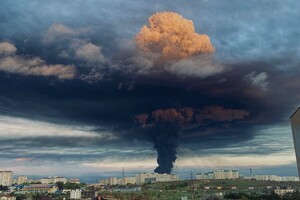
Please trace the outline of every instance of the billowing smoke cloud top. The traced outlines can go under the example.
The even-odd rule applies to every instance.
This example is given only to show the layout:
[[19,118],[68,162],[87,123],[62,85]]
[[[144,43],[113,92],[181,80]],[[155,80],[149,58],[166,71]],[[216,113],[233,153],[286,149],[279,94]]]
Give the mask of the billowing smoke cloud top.
[[[85,129],[71,138],[70,134],[62,140],[62,134],[50,133],[16,137],[3,137],[0,141],[0,157],[27,157],[38,160],[75,160],[79,162],[88,158],[88,162],[112,157],[117,160],[133,158],[153,158],[158,153],[158,172],[170,172],[176,157],[207,154],[228,147],[233,149],[241,146],[259,136],[262,127],[287,124],[288,117],[299,102],[299,50],[298,23],[299,13],[296,9],[298,2],[292,1],[286,4],[282,1],[246,2],[235,1],[229,6],[223,1],[164,2],[155,0],[150,3],[143,1],[117,1],[113,3],[98,1],[75,2],[63,4],[57,0],[42,3],[38,1],[12,1],[3,2],[0,9],[0,65],[0,115],[46,121],[57,124],[80,124],[93,126],[92,136]],[[87,149],[84,155],[54,153],[50,155],[39,151],[42,147],[54,150],[64,148],[93,149],[104,148],[90,155]],[[266,154],[280,151],[283,147],[272,149],[269,144],[267,149],[256,148],[255,153]],[[255,150],[250,148],[242,152],[246,154]],[[103,137],[99,137],[103,132],[108,133]],[[130,14],[129,10],[133,10],[135,15]],[[170,10],[174,12],[157,12]]]
[[157,12],[148,18],[149,26],[144,25],[135,38],[136,44],[141,52],[139,56],[143,58],[141,62],[141,58],[137,60],[137,64],[143,68],[139,70],[145,73],[145,70],[153,72],[158,71],[161,73],[169,73],[176,74],[180,76],[194,76],[203,78],[220,73],[225,70],[224,66],[214,61],[210,54],[214,52],[214,48],[212,45],[208,36],[204,34],[200,34],[196,33],[193,23],[191,20],[186,19],[177,13],[171,12]]
[[149,27],[145,25],[141,30],[136,37],[136,40],[139,47],[147,53],[160,54],[158,59],[167,60],[177,60],[199,54],[206,53],[211,53],[214,51],[214,47],[211,45],[209,37],[206,35],[201,35],[196,33],[194,27],[193,22],[184,18],[180,15],[176,13],[172,12],[160,12],[153,15],[149,18]]

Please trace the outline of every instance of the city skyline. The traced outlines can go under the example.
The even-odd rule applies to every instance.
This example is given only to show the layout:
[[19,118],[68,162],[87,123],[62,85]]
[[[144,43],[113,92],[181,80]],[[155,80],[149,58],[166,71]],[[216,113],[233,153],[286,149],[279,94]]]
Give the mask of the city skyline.
[[63,2],[56,0],[50,2],[10,0],[4,2],[0,9],[0,95],[0,170],[13,170],[15,174],[84,176],[88,174],[116,174],[124,168],[129,172],[166,172],[228,168],[247,170],[252,167],[261,174],[287,173],[297,176],[296,159],[289,117],[300,106],[299,59],[299,35],[297,1],[264,1],[242,2],[234,0],[229,5],[219,0],[190,2],[132,1],[67,1]]

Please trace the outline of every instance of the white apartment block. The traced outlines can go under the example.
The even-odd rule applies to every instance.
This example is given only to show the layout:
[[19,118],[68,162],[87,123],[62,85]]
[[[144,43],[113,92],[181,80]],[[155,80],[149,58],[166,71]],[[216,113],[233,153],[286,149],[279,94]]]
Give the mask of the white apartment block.
[[178,176],[174,174],[167,174],[149,173],[142,173],[138,174],[134,177],[126,177],[118,179],[117,177],[109,177],[109,178],[104,180],[100,180],[100,185],[114,185],[118,184],[122,185],[131,184],[141,184],[149,182],[159,182],[174,181],[178,180]]
[[167,174],[149,173],[141,173],[136,175],[136,183],[138,184],[142,184],[146,182],[159,182],[174,181],[178,180],[178,176],[174,174]]
[[293,193],[294,191],[294,189],[289,187],[287,188],[277,188],[274,190],[275,194],[280,195],[278,196],[283,196],[285,194],[289,193]]
[[247,177],[247,179],[252,179],[252,178],[257,180],[266,181],[299,181],[299,177],[291,176],[285,176],[283,177],[275,175],[258,175],[251,177]]
[[126,177],[118,179],[118,184],[120,185],[135,184],[136,182],[136,177]]
[[206,179],[214,179],[215,175],[214,177],[214,172],[208,172],[206,173],[197,173],[196,178],[197,179],[201,179],[199,180]]
[[61,182],[66,183],[67,181],[67,179],[63,177],[59,177],[55,176],[56,177],[52,177],[44,178],[40,179],[40,182],[43,184],[55,184],[57,182]]
[[27,176],[19,176],[17,182],[17,184],[23,184],[23,183],[27,182]]
[[238,179],[239,177],[239,172],[236,170],[217,170],[215,171],[214,171],[206,173],[197,173],[196,178],[197,179],[201,179],[199,180],[206,179]]
[[39,180],[41,181],[40,182],[43,184],[47,184],[54,183],[53,181],[55,181],[51,178],[43,178]]
[[63,177],[54,177],[53,180],[54,178],[54,183],[59,182],[61,182],[66,183],[67,181],[67,179]]
[[0,185],[5,186],[10,186],[12,185],[12,181],[13,173],[12,171],[0,171]]
[[283,179],[280,181],[299,181],[299,177],[291,176],[287,176],[285,177],[280,177]]
[[75,189],[77,190],[71,190],[70,195],[70,199],[81,199],[81,190],[79,189]]
[[110,185],[114,185],[118,184],[118,180],[117,177],[109,177],[108,180],[108,184]]

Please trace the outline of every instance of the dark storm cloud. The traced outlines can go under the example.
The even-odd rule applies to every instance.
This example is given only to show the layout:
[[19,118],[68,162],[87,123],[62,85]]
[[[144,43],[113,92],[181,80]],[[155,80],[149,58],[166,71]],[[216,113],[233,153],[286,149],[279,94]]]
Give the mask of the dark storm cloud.
[[[300,49],[298,20],[300,16],[296,9],[299,1],[254,1],[242,2],[237,0],[228,2],[218,1],[187,1],[167,2],[155,1],[149,2],[137,1],[67,1],[63,4],[59,1],[44,2],[42,1],[3,1],[0,10],[0,41],[14,44],[19,54],[42,58],[46,64],[74,65],[81,76],[73,80],[58,80],[53,77],[34,77],[0,72],[0,115],[25,118],[33,120],[37,119],[60,124],[85,124],[93,126],[95,133],[105,130],[115,136],[115,140],[92,139],[81,136],[62,139],[56,136],[23,138],[23,143],[12,138],[0,139],[2,144],[10,143],[25,149],[32,147],[81,147],[88,146],[94,149],[97,145],[105,147],[109,144],[116,147],[129,146],[135,141],[138,145],[146,143],[150,146],[151,136],[149,132],[134,123],[134,117],[139,114],[150,113],[156,110],[191,108],[201,110],[208,106],[214,106],[234,110],[242,110],[250,115],[239,120],[212,120],[188,127],[178,132],[181,145],[199,154],[207,152],[219,152],[213,149],[233,147],[254,140],[260,134],[258,130],[261,125],[286,124],[289,115],[299,102],[300,98],[297,94],[300,88],[298,71]],[[148,60],[138,54],[134,45],[133,39],[143,25],[147,24],[147,18],[155,12],[164,10],[177,12],[194,22],[196,32],[208,35],[216,51],[212,56],[222,69],[210,76],[195,76],[194,69],[198,69],[198,61],[204,61],[196,58],[180,61],[170,67],[178,73],[152,73],[147,67],[152,66],[152,59]],[[2,45],[0,51],[9,56],[16,50]],[[57,153],[48,156],[41,153],[38,158],[51,159],[64,156]],[[76,155],[66,153],[65,158],[75,159]],[[142,68],[148,73],[136,73],[136,69]],[[127,152],[128,156],[139,157],[133,152]],[[113,153],[123,156],[122,149]],[[266,153],[274,152],[274,148],[266,149]]]

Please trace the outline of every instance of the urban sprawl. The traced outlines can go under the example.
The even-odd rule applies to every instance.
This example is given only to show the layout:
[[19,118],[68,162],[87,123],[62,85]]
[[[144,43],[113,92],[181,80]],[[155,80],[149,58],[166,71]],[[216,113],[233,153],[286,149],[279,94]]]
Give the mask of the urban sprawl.
[[[13,176],[13,171],[0,171],[0,200],[17,200],[20,195],[25,199],[39,199],[39,195],[52,194],[51,199],[119,199],[108,194],[115,192],[124,193],[128,192],[137,193],[142,192],[149,184],[160,183],[168,183],[184,181],[187,180],[180,180],[176,174],[141,173],[135,175],[130,177],[125,176],[119,177],[108,177],[107,179],[99,180],[99,183],[87,184],[83,183],[77,178],[68,179],[64,177],[54,176],[33,180],[24,175],[18,176]],[[257,175],[245,177],[246,176],[241,176],[237,170],[217,170],[204,173],[197,173],[195,177],[190,177],[195,181],[199,181],[205,183],[221,180],[233,181],[236,180],[266,181],[281,182],[294,182],[299,181],[298,177],[289,176],[285,177],[281,177],[276,175]],[[272,189],[272,191],[278,195],[283,195],[287,193],[291,193],[295,191],[292,187],[273,187],[266,184],[266,189]],[[212,190],[224,190],[225,186],[210,186],[207,184],[201,188],[205,191]],[[238,185],[231,185],[228,189],[233,191],[238,189]],[[215,194],[220,197],[224,195],[222,191]],[[254,186],[249,186],[247,190],[254,190]],[[194,190],[200,189],[196,187]],[[156,191],[162,192],[160,189]]]

